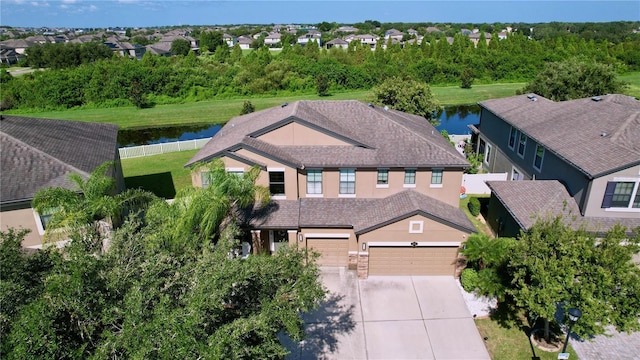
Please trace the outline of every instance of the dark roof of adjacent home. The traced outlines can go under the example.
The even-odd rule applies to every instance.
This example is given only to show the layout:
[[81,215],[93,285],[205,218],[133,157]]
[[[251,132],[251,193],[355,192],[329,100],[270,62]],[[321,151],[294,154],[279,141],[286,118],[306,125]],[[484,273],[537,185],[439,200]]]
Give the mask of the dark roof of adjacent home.
[[74,121],[69,121],[1,115],[0,119],[1,167],[2,175],[0,181],[1,203],[6,204],[30,200],[38,189],[54,186],[73,188],[67,178],[69,173],[76,173],[86,177],[98,166],[107,161],[114,161],[117,150],[117,125]]
[[[185,166],[223,156],[241,148],[249,149],[297,167],[421,167],[449,167],[460,168],[467,167],[468,163],[432,125],[422,117],[367,104],[357,101],[298,101],[293,103],[264,110],[233,118],[188,162]],[[304,125],[344,141],[347,145],[333,146],[276,146],[259,139],[260,135],[293,122]]]
[[492,181],[486,182],[493,194],[503,205],[523,230],[527,230],[533,226],[538,219],[544,219],[562,216],[564,220],[575,228],[584,227],[588,232],[599,233],[606,232],[618,223],[630,230],[640,225],[640,218],[592,217],[586,217],[581,214],[578,205],[568,192],[563,184],[556,180],[533,180],[528,181]]
[[490,111],[584,173],[591,178],[599,177],[640,163],[640,101],[632,97],[617,94],[559,102],[554,102],[534,94],[529,94],[479,102],[480,106]]
[[405,191],[383,198],[376,199],[370,198],[304,198],[297,200],[283,201],[275,200],[265,207],[253,209],[253,212],[243,214],[251,227],[264,229],[287,228],[353,228],[356,234],[366,233],[386,225],[396,222],[414,215],[421,215],[469,233],[476,231],[474,226],[460,209],[412,190]]

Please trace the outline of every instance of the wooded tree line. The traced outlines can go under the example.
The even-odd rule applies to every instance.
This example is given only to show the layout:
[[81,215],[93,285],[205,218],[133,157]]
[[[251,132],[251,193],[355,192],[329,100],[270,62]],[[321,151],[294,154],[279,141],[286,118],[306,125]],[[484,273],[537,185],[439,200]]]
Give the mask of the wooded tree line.
[[459,84],[464,80],[468,82],[470,77],[478,82],[515,81],[530,81],[547,63],[576,58],[612,65],[619,72],[640,69],[640,39],[623,41],[617,44],[600,41],[579,39],[569,36],[531,40],[521,33],[514,33],[501,41],[495,35],[487,44],[483,36],[476,47],[468,37],[458,34],[451,43],[428,36],[421,44],[407,44],[403,49],[397,44],[388,44],[386,51],[379,45],[374,51],[357,43],[352,43],[348,49],[321,49],[314,43],[304,46],[284,47],[280,53],[273,53],[263,46],[245,56],[239,47],[217,46],[214,52],[199,56],[194,53],[168,58],[146,54],[141,61],[118,58],[100,60],[65,69],[36,72],[8,80],[3,76],[2,108],[37,109],[69,108],[86,105],[100,107],[140,104],[144,105],[209,99],[214,97],[313,92],[321,75],[331,91],[352,90],[367,90],[392,77],[407,78],[432,85]]

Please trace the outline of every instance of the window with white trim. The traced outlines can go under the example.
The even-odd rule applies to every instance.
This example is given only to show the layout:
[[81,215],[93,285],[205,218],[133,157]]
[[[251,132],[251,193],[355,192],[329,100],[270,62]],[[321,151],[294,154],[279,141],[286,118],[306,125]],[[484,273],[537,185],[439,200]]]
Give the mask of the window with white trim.
[[520,157],[524,157],[526,147],[527,137],[525,134],[521,133],[520,134],[517,152]]
[[536,170],[541,171],[545,150],[543,146],[539,144],[536,145],[536,150],[534,159],[533,166]]
[[607,182],[607,185],[603,199],[602,208],[631,209],[640,209],[640,179],[637,181],[613,181]]
[[511,126],[508,144],[508,147],[513,150],[514,149],[517,137],[518,130],[517,130],[512,126]]
[[486,144],[484,156],[484,163],[488,165],[490,165],[492,149],[492,147],[490,144]]
[[511,180],[515,181],[522,180],[523,180],[523,176],[521,172],[517,168],[513,167],[512,168]]
[[404,185],[415,185],[416,177],[416,170],[414,169],[407,169],[405,170],[404,181]]
[[355,194],[355,169],[340,169],[340,177],[339,190],[339,194],[349,195]]
[[284,171],[269,171],[269,186],[270,192],[272,196],[285,196],[285,178]]
[[433,169],[432,172],[431,181],[431,185],[442,185],[443,173],[443,169]]
[[322,194],[322,170],[318,169],[311,169],[307,171],[307,194],[316,194],[314,195]]
[[377,185],[388,185],[388,169],[379,169],[377,175]]

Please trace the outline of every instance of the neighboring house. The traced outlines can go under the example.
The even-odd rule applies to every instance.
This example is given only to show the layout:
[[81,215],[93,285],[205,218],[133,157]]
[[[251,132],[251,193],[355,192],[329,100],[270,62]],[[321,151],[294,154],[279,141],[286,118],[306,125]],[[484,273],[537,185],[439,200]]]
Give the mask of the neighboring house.
[[[249,213],[244,226],[250,229],[253,252],[273,252],[284,243],[312,248],[321,253],[319,265],[357,268],[359,277],[365,278],[369,275],[433,274],[454,275],[458,262],[458,251],[468,234],[476,231],[458,206],[463,169],[470,165],[425,118],[356,101],[298,101],[231,119],[185,166],[190,166],[220,158],[228,171],[241,174],[254,165],[262,169],[256,184],[270,188],[273,202],[265,208]],[[197,169],[192,174],[193,186],[207,186],[206,174]]]
[[281,34],[276,32],[270,32],[264,39],[264,45],[269,47],[270,46],[275,46],[276,44],[280,44],[281,40]]
[[116,163],[114,176],[119,190],[124,190],[124,184],[117,143],[117,134],[118,130],[116,125],[73,121],[69,121],[0,115],[0,139],[1,149],[0,154],[1,164],[0,195],[1,227],[4,232],[9,227],[30,229],[31,233],[26,236],[23,242],[23,247],[36,248],[41,247],[48,214],[38,214],[31,207],[31,202],[35,193],[42,188],[53,187],[62,187],[74,189],[73,184],[68,179],[68,174],[75,173],[87,178],[95,168],[106,161],[112,161]]
[[236,46],[235,45],[237,42],[238,44],[238,38],[234,36],[224,33],[223,36],[223,41],[230,47]]
[[0,63],[8,65],[16,64],[21,60],[25,58],[25,55],[17,52],[16,49],[10,47],[0,43]]
[[[518,228],[527,229],[533,217],[559,214],[571,208],[571,221],[587,225],[591,232],[604,232],[614,223],[619,222],[628,227],[640,226],[640,102],[633,97],[617,94],[559,102],[555,102],[533,94],[484,101],[479,103],[482,109],[479,128],[478,153],[484,154],[483,167],[490,172],[508,172],[510,180],[523,180],[502,183],[492,182],[488,184],[493,193],[489,208],[489,222],[500,235],[515,236]],[[566,206],[559,206],[560,199],[567,202]],[[540,180],[550,180],[541,184]]]
[[32,44],[23,39],[9,39],[11,40],[7,40],[0,42],[0,43],[3,47],[7,46],[5,47],[12,49],[17,53],[23,55],[25,55],[26,49],[33,45]]
[[329,49],[334,47],[344,49],[348,48],[349,42],[346,41],[340,38],[335,38],[326,43],[325,46],[328,50]]
[[144,55],[146,51],[145,47],[138,44],[133,44],[126,42],[121,41],[114,37],[112,37],[105,40],[104,44],[108,47],[114,52],[122,56],[140,60]]
[[390,38],[399,42],[402,41],[403,37],[404,37],[404,33],[396,29],[391,29],[386,31],[384,35],[385,42],[386,44]]
[[374,50],[379,39],[380,38],[376,35],[368,34],[365,34],[361,35],[350,35],[345,38],[346,42],[358,41],[363,45],[371,48],[371,50]]
[[250,49],[251,47],[252,42],[253,44],[254,39],[248,36],[240,36],[238,39],[238,43],[241,49],[246,50]]
[[[469,39],[475,44],[473,45],[477,47],[480,40],[481,34],[480,32],[475,32],[469,35],[468,34]],[[486,32],[484,33],[485,37],[485,41],[487,45],[488,45],[492,37],[492,36],[490,33]]]
[[192,51],[199,51],[199,40],[195,38],[189,36],[183,35],[177,35],[166,35],[161,38],[158,43],[152,45],[159,48],[163,49],[167,47],[167,43],[170,50],[171,46],[174,40],[180,39],[188,41],[190,45]]
[[315,41],[318,45],[320,47],[322,46],[321,41],[322,36],[321,32],[320,32],[316,30],[311,30],[305,34],[297,38],[297,43],[303,46],[312,41]]

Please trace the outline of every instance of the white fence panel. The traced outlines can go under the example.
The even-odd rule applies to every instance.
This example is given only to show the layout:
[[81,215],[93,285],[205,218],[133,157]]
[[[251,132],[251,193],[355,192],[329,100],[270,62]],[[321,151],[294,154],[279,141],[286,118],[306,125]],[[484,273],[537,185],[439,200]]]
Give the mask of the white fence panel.
[[465,187],[467,194],[490,194],[491,192],[489,188],[485,183],[485,181],[502,181],[507,180],[508,173],[490,173],[488,174],[463,174],[462,186]]
[[156,144],[130,147],[119,148],[120,158],[122,159],[154,155],[165,153],[182,151],[185,150],[201,149],[211,138],[202,138],[204,139],[199,139]]

